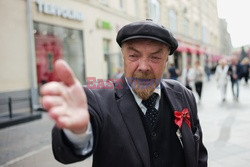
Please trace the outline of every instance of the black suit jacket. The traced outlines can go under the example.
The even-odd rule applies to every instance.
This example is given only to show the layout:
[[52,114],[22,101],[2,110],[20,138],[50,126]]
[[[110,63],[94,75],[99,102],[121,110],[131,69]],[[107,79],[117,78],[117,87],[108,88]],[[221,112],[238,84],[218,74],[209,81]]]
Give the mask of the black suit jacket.
[[[55,127],[52,132],[52,145],[55,158],[62,163],[71,163],[83,160],[93,153],[93,167],[150,167],[150,157],[148,144],[142,121],[139,114],[137,104],[123,77],[120,83],[114,85],[114,89],[97,89],[93,90],[85,88],[88,100],[89,111],[91,116],[91,123],[93,128],[94,138],[94,147],[92,152],[85,156],[78,155],[61,130]],[[170,100],[171,106],[174,111],[181,111],[185,108],[188,108],[191,118],[192,129],[189,128],[186,123],[183,123],[181,130],[185,159],[187,167],[207,167],[207,151],[202,142],[202,133],[197,113],[197,109],[195,99],[192,93],[187,89],[177,82],[172,80],[165,80],[161,82],[163,91]]]

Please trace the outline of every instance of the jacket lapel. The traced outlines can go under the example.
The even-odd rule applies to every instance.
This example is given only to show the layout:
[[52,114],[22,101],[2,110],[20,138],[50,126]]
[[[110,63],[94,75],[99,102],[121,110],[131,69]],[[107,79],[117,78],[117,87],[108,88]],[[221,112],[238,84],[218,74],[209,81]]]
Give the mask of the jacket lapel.
[[142,121],[141,120],[140,116],[137,109],[138,107],[133,95],[130,90],[124,78],[121,78],[123,79],[119,81],[124,83],[119,83],[120,85],[116,87],[117,89],[116,88],[117,103],[120,110],[122,116],[130,134],[133,142],[143,162],[145,167],[149,167],[150,165],[150,160],[148,144],[147,140]]
[[[184,121],[180,130],[181,132],[181,133],[184,151],[187,167],[195,167],[195,145],[192,131],[191,130]],[[162,82],[163,88],[170,102],[171,108],[173,109],[173,113],[174,115],[174,111],[179,111],[181,112],[184,108],[188,108],[188,111],[191,112],[191,110],[189,106],[183,96],[181,92],[175,91],[175,89],[173,89],[174,85],[174,84]]]

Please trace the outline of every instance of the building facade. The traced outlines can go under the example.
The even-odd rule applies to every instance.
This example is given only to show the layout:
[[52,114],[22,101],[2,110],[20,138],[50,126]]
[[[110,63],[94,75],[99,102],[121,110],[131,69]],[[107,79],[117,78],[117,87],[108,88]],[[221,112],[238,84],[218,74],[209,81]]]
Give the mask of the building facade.
[[221,43],[220,47],[220,51],[221,55],[231,56],[232,54],[232,46],[231,37],[227,30],[227,23],[225,19],[220,19],[220,45]]
[[[150,18],[162,24],[173,32],[179,43],[178,49],[170,58],[170,62],[174,62],[177,67],[181,70],[188,64],[193,65],[195,61],[199,61],[203,64],[210,59],[212,55],[220,54],[220,39],[219,22],[217,10],[216,0],[206,0],[202,1],[196,0],[180,0],[176,1],[172,0],[65,0],[2,0],[0,3],[0,19],[1,23],[0,32],[1,41],[0,50],[0,72],[1,78],[0,95],[0,99],[20,95],[32,97],[32,103],[34,108],[39,102],[39,87],[43,84],[50,81],[58,79],[54,71],[53,63],[59,58],[63,58],[70,64],[78,79],[85,85],[88,77],[94,77],[98,79],[105,79],[112,78],[118,69],[122,69],[123,64],[120,49],[115,40],[118,30],[124,25],[133,21],[143,20]],[[4,107],[0,104],[0,109]]]
[[[53,64],[57,59],[62,58],[66,60],[71,66],[77,77],[85,85],[87,77],[94,77],[102,79],[111,78],[122,64],[122,59],[119,46],[115,42],[117,31],[124,25],[132,21],[144,19],[145,13],[145,5],[143,0],[135,1],[131,0],[121,1],[95,0],[74,0],[70,1],[58,0],[4,0],[0,2],[0,20],[2,24],[0,34],[1,39],[0,60],[1,76],[0,99],[6,99],[10,97],[23,96],[31,96],[34,109],[39,102],[39,87],[43,84],[50,81],[58,79],[55,73]],[[0,110],[5,110],[8,105],[7,100],[5,105],[0,105]]]

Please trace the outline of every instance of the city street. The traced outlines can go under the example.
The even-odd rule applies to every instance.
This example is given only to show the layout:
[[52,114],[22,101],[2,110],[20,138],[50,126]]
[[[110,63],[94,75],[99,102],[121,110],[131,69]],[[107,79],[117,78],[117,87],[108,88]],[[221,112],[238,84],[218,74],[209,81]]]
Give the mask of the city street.
[[[240,85],[240,96],[238,102],[233,101],[230,81],[228,85],[227,101],[223,103],[220,97],[220,93],[213,78],[209,81],[204,83],[202,99],[198,106],[201,125],[203,129],[203,134],[204,142],[208,150],[209,156],[208,167],[242,167],[249,166],[250,160],[250,146],[249,142],[250,136],[250,85],[247,85],[242,81]],[[46,113],[43,113],[42,119],[3,129],[0,130],[0,166],[3,167],[56,167],[65,166],[55,161],[51,149],[51,130],[53,123],[48,117]],[[69,167],[91,167],[91,158],[90,158],[83,162],[67,165]]]
[[242,167],[249,166],[250,160],[250,146],[249,142],[250,134],[249,127],[250,129],[250,85],[245,85],[245,83],[241,82],[240,87],[240,93],[239,102],[233,101],[231,89],[231,83],[229,83],[227,91],[228,91],[228,97],[226,102],[224,103],[221,102],[219,93],[214,82],[212,82],[205,85],[203,100],[199,108],[200,113],[199,114],[201,125],[203,129],[204,141],[209,153],[209,167],[235,167],[237,166]]

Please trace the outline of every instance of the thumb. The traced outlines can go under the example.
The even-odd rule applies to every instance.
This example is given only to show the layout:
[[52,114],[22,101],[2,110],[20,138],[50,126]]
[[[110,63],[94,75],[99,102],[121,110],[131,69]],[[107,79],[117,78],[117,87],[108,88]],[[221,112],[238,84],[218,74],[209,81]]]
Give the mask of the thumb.
[[74,84],[75,84],[76,80],[75,82],[75,77],[74,73],[70,67],[67,62],[61,59],[60,59],[55,62],[55,70],[59,78],[65,85],[70,86]]

